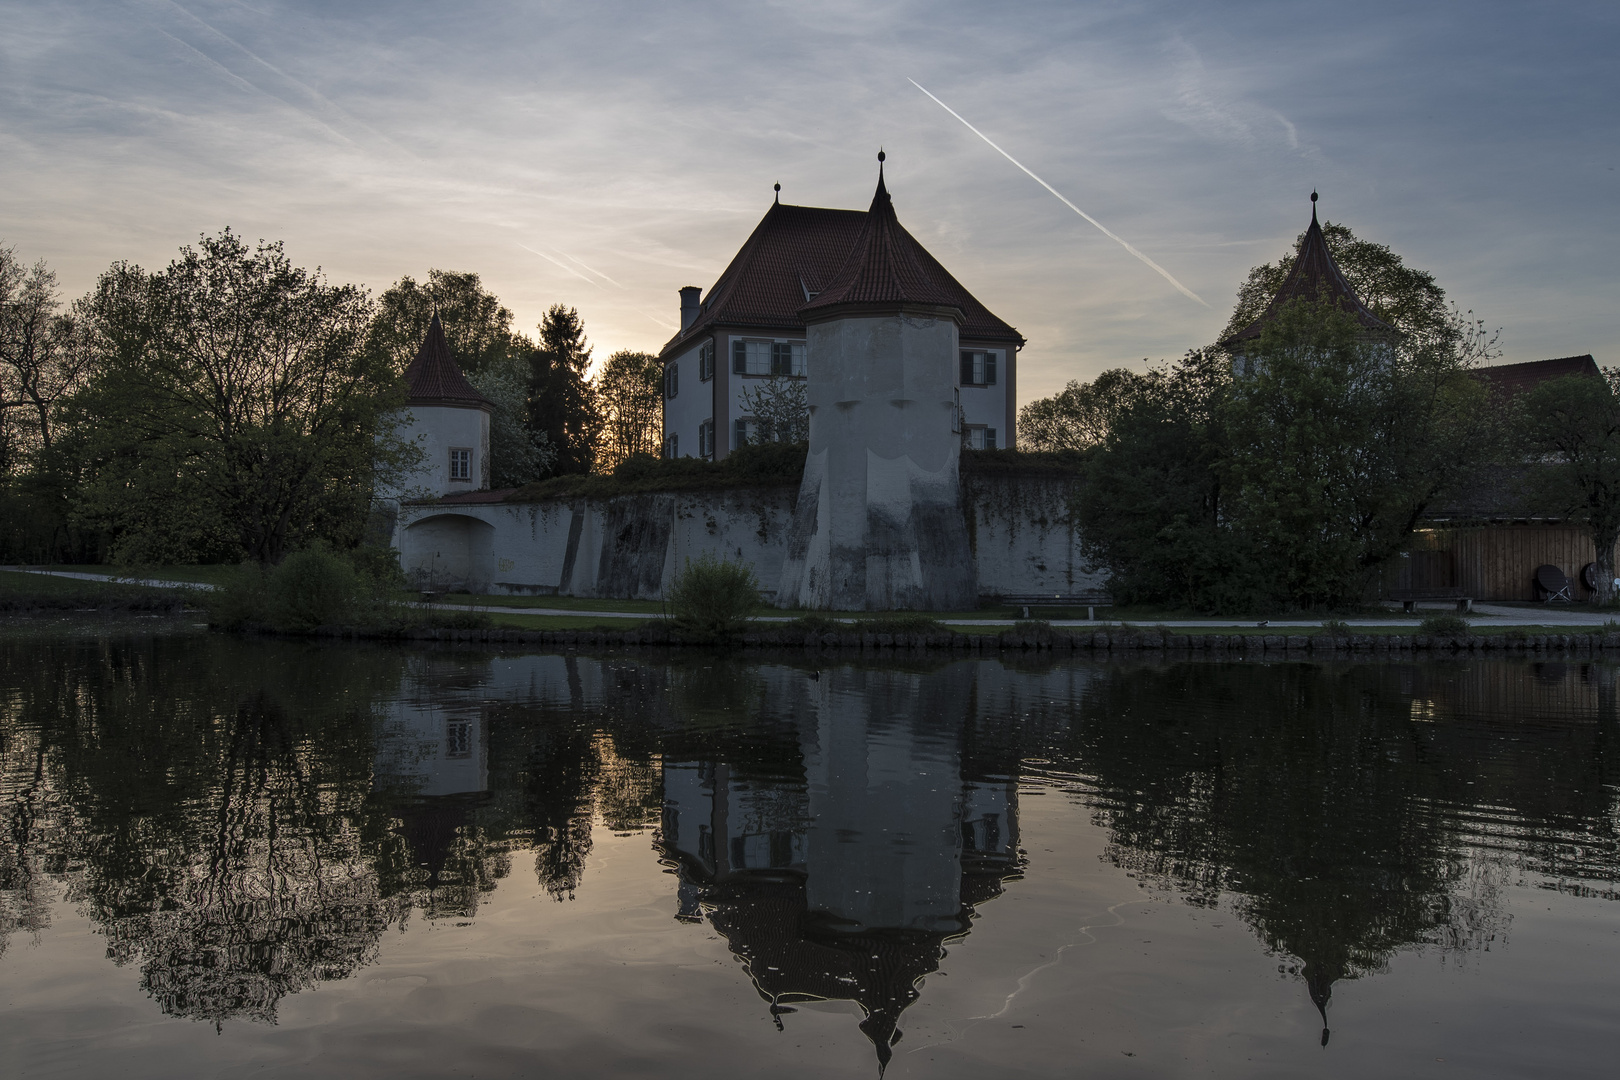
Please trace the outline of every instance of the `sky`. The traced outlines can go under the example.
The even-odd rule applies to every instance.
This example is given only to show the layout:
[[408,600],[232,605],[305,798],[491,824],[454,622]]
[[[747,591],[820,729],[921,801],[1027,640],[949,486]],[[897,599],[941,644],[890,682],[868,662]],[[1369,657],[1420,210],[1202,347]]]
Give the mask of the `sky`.
[[[1501,329],[1502,363],[1592,352],[1601,364],[1620,364],[1620,108],[1620,3],[990,3],[768,2],[420,3],[0,0],[0,242],[57,270],[67,298],[80,294],[116,259],[159,269],[199,235],[229,227],[250,238],[282,239],[294,261],[375,290],[433,267],[476,271],[530,331],[551,303],[578,307],[599,358],[621,348],[656,352],[676,329],[680,286],[710,286],[768,207],[779,181],[784,202],[863,209],[871,200],[880,145],[900,221],[994,312],[1025,334],[1017,387],[1024,402],[1110,368],[1175,357],[1218,336],[1249,267],[1280,257],[1309,220],[1309,192],[1319,189],[1321,213],[1434,274],[1450,298]],[[914,80],[1200,299],[1190,298],[1003,157],[910,82]]]

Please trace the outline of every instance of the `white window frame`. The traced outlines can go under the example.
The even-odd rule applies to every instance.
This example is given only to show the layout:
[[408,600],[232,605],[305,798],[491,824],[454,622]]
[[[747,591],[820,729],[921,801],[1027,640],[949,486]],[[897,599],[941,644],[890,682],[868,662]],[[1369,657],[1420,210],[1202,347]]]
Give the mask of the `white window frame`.
[[779,339],[733,338],[732,355],[732,373],[750,377],[770,377],[778,375],[801,378],[807,376],[807,343],[801,340]]
[[[451,447],[448,451],[448,479],[452,482],[465,482],[470,483],[472,479],[472,449],[465,447]],[[462,467],[458,471],[458,465]]]
[[965,387],[982,388],[992,387],[998,384],[1001,365],[1001,350],[971,349],[960,349],[960,358],[967,370],[958,374],[967,374],[967,379],[959,379],[960,384]]
[[708,459],[713,459],[715,452],[715,426],[712,418],[699,423],[699,456]]

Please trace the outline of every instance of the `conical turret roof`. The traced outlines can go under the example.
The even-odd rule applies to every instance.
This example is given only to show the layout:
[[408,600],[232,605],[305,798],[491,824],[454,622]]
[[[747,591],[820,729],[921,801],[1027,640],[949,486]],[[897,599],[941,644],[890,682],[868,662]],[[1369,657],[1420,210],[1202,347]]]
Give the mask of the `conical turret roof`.
[[961,298],[965,291],[899,223],[883,178],[882,164],[874,198],[851,251],[820,293],[798,310],[808,320],[829,308],[851,304],[888,306],[912,304],[954,308],[959,319],[965,318]]
[[439,316],[435,311],[422,346],[404,374],[408,395],[408,405],[448,405],[493,410],[493,404],[470,384],[451,356]]
[[1353,316],[1368,333],[1394,336],[1395,330],[1372,313],[1360,298],[1333,260],[1317,218],[1316,205],[1317,194],[1312,192],[1312,219],[1287,277],[1262,314],[1246,327],[1221,342],[1224,347],[1237,346],[1258,337],[1284,306],[1295,299],[1303,298],[1313,301],[1324,299]]

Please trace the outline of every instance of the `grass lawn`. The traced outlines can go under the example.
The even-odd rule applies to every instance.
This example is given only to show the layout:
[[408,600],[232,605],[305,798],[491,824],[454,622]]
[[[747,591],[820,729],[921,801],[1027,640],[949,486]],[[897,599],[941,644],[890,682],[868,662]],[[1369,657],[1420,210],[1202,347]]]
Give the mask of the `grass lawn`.
[[89,607],[124,604],[161,595],[179,595],[178,590],[161,590],[140,586],[62,578],[10,571],[0,571],[0,601],[16,602],[33,601],[52,607],[84,606]]

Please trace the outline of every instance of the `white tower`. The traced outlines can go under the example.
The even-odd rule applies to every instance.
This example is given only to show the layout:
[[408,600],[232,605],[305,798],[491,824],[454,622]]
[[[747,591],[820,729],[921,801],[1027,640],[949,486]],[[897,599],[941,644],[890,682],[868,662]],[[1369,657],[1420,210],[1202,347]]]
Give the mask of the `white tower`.
[[439,317],[435,312],[420,350],[404,374],[407,390],[407,412],[397,434],[420,447],[424,455],[417,469],[403,480],[394,498],[434,498],[489,488],[490,418],[494,405],[471,386],[451,356]]
[[880,152],[880,177],[867,219],[851,253],[827,287],[799,310],[806,324],[810,447],[777,597],[778,605],[837,610],[963,610],[977,604],[976,576],[961,507],[958,469],[961,445],[958,398],[959,332],[964,316],[945,273],[898,222],[883,180]]

